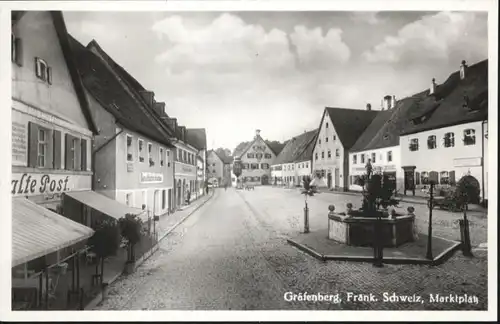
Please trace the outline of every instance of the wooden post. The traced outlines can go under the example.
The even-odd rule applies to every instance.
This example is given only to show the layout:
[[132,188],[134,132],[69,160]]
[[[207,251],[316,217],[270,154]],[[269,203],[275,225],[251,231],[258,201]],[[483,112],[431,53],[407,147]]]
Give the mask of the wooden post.
[[45,281],[46,279],[45,286],[45,309],[48,309],[49,291],[49,268],[46,268],[45,271]]
[[101,261],[101,267],[100,280],[100,284],[102,287],[103,282],[104,266],[104,259],[102,256]]
[[39,288],[38,295],[37,306],[41,306],[42,302],[42,298],[43,282],[43,272],[41,272],[39,276]]
[[434,259],[433,258],[432,249],[432,218],[433,202],[433,198],[434,182],[431,182],[430,185],[429,209],[429,214],[428,235],[427,249],[426,258],[430,260]]
[[76,283],[77,288],[78,292],[80,289],[80,253],[78,253],[77,255],[76,264],[77,262],[76,273]]

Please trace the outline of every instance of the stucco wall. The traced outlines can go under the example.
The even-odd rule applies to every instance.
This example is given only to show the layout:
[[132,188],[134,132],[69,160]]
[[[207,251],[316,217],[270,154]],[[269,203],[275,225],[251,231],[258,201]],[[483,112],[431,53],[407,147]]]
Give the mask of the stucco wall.
[[[13,29],[14,35],[22,40],[22,66],[12,63],[12,98],[51,113],[83,128],[88,128],[87,122],[82,112],[59,42],[52,20],[50,12],[27,11]],[[35,71],[35,56],[43,59],[52,70],[52,85],[37,78]]]
[[208,155],[207,160],[208,177],[209,180],[214,178],[218,180],[219,184],[221,184],[224,176],[224,165],[220,158],[219,158],[215,152],[211,151]]
[[[259,137],[248,150],[242,155],[241,160],[243,164],[259,163],[259,169],[252,170],[250,169],[243,169],[240,178],[242,179],[245,177],[260,177],[261,180],[263,176],[268,176],[268,183],[271,184],[271,166],[276,156],[263,140]],[[247,155],[249,153],[254,153],[252,154],[260,153],[264,154],[262,159],[258,160],[257,158],[248,158]],[[270,167],[267,169],[261,169],[261,164],[266,162]],[[266,147],[264,151],[254,149],[253,146],[259,146]],[[262,181],[252,181],[248,183],[250,183],[259,185]],[[266,153],[270,154],[272,158],[265,158]]]

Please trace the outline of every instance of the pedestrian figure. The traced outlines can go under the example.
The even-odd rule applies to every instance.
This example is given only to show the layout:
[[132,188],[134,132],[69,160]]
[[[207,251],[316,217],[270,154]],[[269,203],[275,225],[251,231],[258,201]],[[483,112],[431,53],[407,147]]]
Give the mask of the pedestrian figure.
[[189,190],[187,192],[187,196],[186,201],[189,206],[190,202],[191,194]]
[[224,184],[225,191],[227,191],[227,184]]

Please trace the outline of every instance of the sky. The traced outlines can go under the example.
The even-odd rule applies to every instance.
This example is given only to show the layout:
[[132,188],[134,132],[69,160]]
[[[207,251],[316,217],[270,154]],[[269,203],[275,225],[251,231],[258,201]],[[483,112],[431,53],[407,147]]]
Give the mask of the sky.
[[449,75],[458,69],[462,60],[474,64],[488,57],[487,13],[478,12],[417,12],[413,11],[369,12],[114,12],[64,12],[68,32],[85,45],[94,38],[107,53],[141,83],[145,88],[154,92],[156,101],[166,102],[166,113],[188,128],[205,128],[207,132],[207,144],[209,148],[225,147],[233,150],[240,142],[251,140],[259,128],[264,139],[283,141],[318,127],[325,107],[364,109],[369,102],[373,109],[379,109],[384,95],[393,95],[399,99],[427,89],[434,77],[438,84],[444,82]]

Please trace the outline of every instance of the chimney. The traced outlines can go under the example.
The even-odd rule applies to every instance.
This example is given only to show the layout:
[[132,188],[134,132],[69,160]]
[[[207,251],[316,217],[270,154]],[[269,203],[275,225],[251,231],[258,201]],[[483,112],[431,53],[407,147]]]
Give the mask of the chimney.
[[435,94],[436,89],[436,85],[435,78],[433,78],[432,81],[429,93],[431,95]]
[[369,111],[371,111],[371,105],[369,102],[366,106],[366,110]]
[[262,130],[258,129],[257,128],[255,137],[259,137],[260,135],[260,131]]
[[153,108],[154,104],[154,92],[150,91],[140,91],[140,93],[143,98],[150,107]]
[[154,110],[156,110],[161,117],[165,117],[166,115],[165,110],[165,106],[166,106],[165,102],[155,102],[154,105]]
[[386,95],[384,98],[384,107],[387,111],[388,110],[391,108],[391,104],[392,98],[390,95]]
[[467,67],[466,61],[464,59],[461,63],[460,70],[460,79],[463,80],[465,79],[465,75]]

